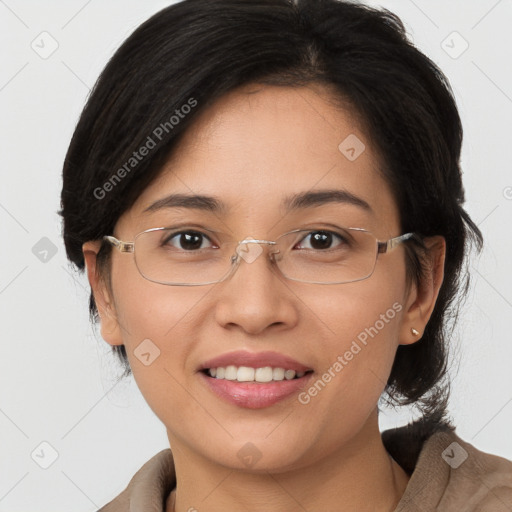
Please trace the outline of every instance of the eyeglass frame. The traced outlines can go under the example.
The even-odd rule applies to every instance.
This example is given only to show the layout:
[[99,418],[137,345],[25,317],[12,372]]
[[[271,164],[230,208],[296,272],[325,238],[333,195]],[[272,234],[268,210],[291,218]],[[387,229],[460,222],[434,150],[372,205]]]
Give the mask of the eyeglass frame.
[[[364,232],[373,236],[377,243],[377,248],[374,265],[370,274],[364,277],[350,281],[334,282],[318,282],[306,281],[290,278],[283,273],[271,255],[269,255],[269,259],[274,262],[276,267],[281,275],[285,278],[289,280],[311,284],[329,285],[334,284],[346,284],[365,280],[371,277],[374,273],[379,254],[384,254],[389,252],[407,240],[412,239],[420,239],[417,233],[413,232],[409,232],[389,239],[385,241],[381,241],[370,231],[363,228],[348,227],[342,229]],[[236,243],[234,254],[231,257],[231,269],[220,280],[204,283],[166,283],[150,279],[143,274],[135,260],[137,269],[141,276],[148,281],[167,286],[201,286],[220,283],[228,279],[236,270],[239,266],[242,258],[240,257],[239,248],[242,244],[254,243],[272,245],[277,245],[278,241],[259,240],[247,238],[237,242],[234,240],[226,243]],[[168,227],[159,227],[148,229],[140,232],[135,235],[134,240],[130,242],[122,241],[111,235],[102,236],[102,239],[110,244],[122,253],[133,253],[135,258],[135,242],[138,237],[145,233],[168,229]],[[302,228],[299,228],[285,233],[279,236],[278,239],[292,233],[303,231],[315,231]],[[322,231],[322,229],[317,229],[316,231]]]

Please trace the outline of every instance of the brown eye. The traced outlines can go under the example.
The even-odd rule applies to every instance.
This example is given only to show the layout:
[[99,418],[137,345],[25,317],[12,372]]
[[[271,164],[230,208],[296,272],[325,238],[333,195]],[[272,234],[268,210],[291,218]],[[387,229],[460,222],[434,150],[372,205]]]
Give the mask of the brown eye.
[[298,248],[305,249],[324,250],[333,248],[332,246],[336,239],[340,242],[336,246],[347,244],[347,240],[339,234],[333,232],[327,231],[315,231],[308,234],[300,243],[301,246],[304,241],[309,239],[309,246]]
[[203,242],[209,242],[209,238],[205,234],[195,231],[185,231],[183,232],[173,233],[165,239],[162,243],[163,246],[170,245],[179,249],[187,251],[193,251],[205,248],[205,246],[203,246]]

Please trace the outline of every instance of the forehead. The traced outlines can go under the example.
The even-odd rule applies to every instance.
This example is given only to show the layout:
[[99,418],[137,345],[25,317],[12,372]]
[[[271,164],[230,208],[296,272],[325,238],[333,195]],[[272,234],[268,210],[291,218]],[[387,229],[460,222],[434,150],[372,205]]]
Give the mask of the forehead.
[[[384,231],[396,231],[398,213],[390,190],[379,171],[380,163],[369,139],[348,109],[342,109],[333,105],[329,91],[321,85],[294,88],[251,84],[227,94],[201,113],[185,134],[159,175],[139,197],[131,212],[134,217],[144,216],[144,210],[171,193],[214,196],[221,200],[222,214],[248,217],[255,216],[260,220],[272,222],[272,216],[285,214],[286,199],[307,191],[341,189],[364,200],[371,206],[372,222],[378,219]],[[370,220],[370,211],[360,218]]]

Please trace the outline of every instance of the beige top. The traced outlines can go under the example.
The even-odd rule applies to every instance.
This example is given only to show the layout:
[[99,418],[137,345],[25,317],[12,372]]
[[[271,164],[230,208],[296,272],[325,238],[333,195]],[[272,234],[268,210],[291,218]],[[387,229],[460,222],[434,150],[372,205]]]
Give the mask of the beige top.
[[[407,487],[394,512],[512,512],[512,461],[493,455],[482,452],[459,438],[454,431],[447,429],[438,431],[423,441],[419,435],[413,436],[409,427],[396,428],[382,433],[383,443],[388,451],[410,476]],[[124,491],[97,512],[165,512],[165,505],[167,497],[176,484],[175,473],[171,449],[164,449],[147,461],[135,474]]]

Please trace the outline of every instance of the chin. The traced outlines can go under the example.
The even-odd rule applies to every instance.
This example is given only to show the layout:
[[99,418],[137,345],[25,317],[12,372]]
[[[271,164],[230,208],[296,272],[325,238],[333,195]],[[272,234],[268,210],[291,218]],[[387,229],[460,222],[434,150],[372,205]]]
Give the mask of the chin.
[[265,473],[269,472],[276,473],[284,472],[296,466],[304,456],[304,450],[309,448],[307,438],[294,439],[284,431],[279,435],[275,433],[268,435],[270,429],[266,428],[264,433],[256,430],[250,435],[243,435],[239,433],[228,441],[224,439],[218,443],[208,448],[204,456],[210,458],[216,463],[234,470],[255,473]]

